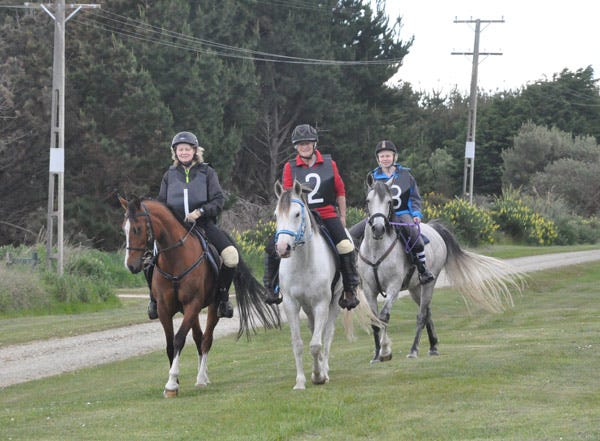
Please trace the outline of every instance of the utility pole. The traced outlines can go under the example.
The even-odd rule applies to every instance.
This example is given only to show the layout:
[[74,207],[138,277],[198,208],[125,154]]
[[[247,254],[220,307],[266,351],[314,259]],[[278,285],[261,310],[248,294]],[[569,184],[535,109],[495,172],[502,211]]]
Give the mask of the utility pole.
[[473,55],[468,118],[467,137],[466,137],[463,188],[463,198],[469,197],[469,201],[472,205],[473,199],[473,190],[474,168],[477,102],[477,81],[479,60],[479,56],[498,55],[502,55],[502,52],[479,52],[479,46],[481,23],[504,23],[504,19],[498,20],[482,20],[478,19],[462,20],[455,19],[453,23],[475,23],[475,35],[473,52],[451,52],[452,55]]
[[80,10],[86,8],[100,8],[98,4],[69,4],[67,8],[75,10],[65,19],[65,0],[55,0],[54,9],[54,15],[49,8],[50,4],[38,3],[25,3],[25,7],[42,9],[55,21],[54,40],[52,93],[51,122],[50,156],[47,225],[47,251],[46,256],[47,266],[51,268],[51,259],[56,259],[56,267],[59,275],[63,275],[64,261],[64,166],[65,151],[64,147],[65,59],[65,23]]

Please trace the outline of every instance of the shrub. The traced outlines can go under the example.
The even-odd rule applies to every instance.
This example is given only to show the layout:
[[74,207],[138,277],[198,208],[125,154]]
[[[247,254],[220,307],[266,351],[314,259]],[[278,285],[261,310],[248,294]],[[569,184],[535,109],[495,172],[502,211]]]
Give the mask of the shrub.
[[429,203],[424,203],[423,212],[425,220],[432,219],[440,219],[450,226],[451,226],[455,234],[463,241],[472,246],[476,246],[484,244],[492,244],[495,240],[495,234],[498,227],[487,212],[461,199],[455,199],[449,201],[442,205],[433,205]]
[[543,217],[524,204],[520,197],[518,191],[505,189],[501,197],[496,197],[493,204],[492,217],[499,226],[502,231],[508,234],[516,240],[535,245],[552,245],[558,236],[554,222]]

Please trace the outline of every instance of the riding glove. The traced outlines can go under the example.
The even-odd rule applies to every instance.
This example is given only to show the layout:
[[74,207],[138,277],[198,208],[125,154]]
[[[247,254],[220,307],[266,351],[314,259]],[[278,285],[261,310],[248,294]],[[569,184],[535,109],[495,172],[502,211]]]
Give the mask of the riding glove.
[[186,215],[185,220],[187,222],[191,222],[189,223],[195,222],[198,218],[202,216],[204,210],[202,209],[196,209]]

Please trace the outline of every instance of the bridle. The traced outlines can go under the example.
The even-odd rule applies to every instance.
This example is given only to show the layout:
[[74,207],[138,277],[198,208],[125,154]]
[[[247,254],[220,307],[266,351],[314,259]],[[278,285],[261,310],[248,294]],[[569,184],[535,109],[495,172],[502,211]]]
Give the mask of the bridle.
[[[143,210],[143,213],[136,213],[131,216],[134,219],[141,217],[145,217],[146,221],[146,247],[143,248],[139,247],[125,247],[129,251],[137,251],[144,252],[153,250],[156,241],[153,232],[153,228],[151,216],[146,206],[142,203],[139,204]],[[185,242],[191,233],[194,227],[193,223],[184,236],[172,245],[161,249],[157,247],[156,255],[184,245]]]
[[281,229],[276,231],[275,236],[276,243],[279,237],[279,236],[283,234],[288,235],[294,238],[294,242],[292,248],[295,249],[296,247],[304,244],[312,238],[312,230],[307,235],[306,230],[307,225],[306,218],[306,207],[303,201],[296,198],[292,198],[291,201],[293,203],[297,203],[302,208],[301,213],[301,221],[297,231],[294,231],[286,229]]
[[[394,238],[383,254],[374,262],[372,262],[363,255],[359,250],[358,254],[362,261],[368,265],[373,269],[375,281],[379,292],[386,298],[386,295],[381,284],[378,273],[379,265],[388,257],[399,241],[398,238]],[[388,211],[387,215],[381,212],[376,213],[370,216],[367,221],[370,227],[373,228],[373,223],[376,218],[383,217],[386,231],[392,228],[393,225],[407,225],[405,224],[392,223],[390,219],[392,212],[392,203],[391,199],[388,203]],[[412,276],[414,269],[412,267],[403,280],[401,290],[406,289],[408,282]]]
[[129,251],[139,251],[143,253],[152,252],[156,249],[153,258],[156,270],[166,279],[173,282],[175,291],[177,293],[180,281],[188,274],[194,270],[207,256],[205,249],[192,265],[179,274],[175,275],[169,273],[160,268],[158,264],[158,254],[183,246],[185,242],[192,232],[195,224],[191,224],[185,235],[173,244],[161,249],[159,248],[154,236],[151,216],[149,211],[143,203],[140,203],[140,207],[143,209],[143,213],[136,213],[131,216],[134,219],[141,217],[145,217],[146,221],[146,245],[144,248],[138,247],[125,247]]

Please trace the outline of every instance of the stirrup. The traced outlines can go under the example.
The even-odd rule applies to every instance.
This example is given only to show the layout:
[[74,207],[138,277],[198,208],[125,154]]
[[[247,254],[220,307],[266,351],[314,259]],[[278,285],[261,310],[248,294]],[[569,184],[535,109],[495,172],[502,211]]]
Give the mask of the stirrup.
[[217,312],[217,317],[220,318],[232,318],[234,313],[232,305],[230,301],[226,300],[227,301],[220,301],[218,305]]
[[435,278],[431,272],[428,270],[426,270],[418,275],[420,284],[424,285],[429,283],[435,280]]
[[[352,290],[346,291],[343,292],[338,302],[339,306],[348,310],[350,310],[358,306],[360,302],[356,295],[353,288]],[[351,296],[348,300],[346,297],[346,293],[350,293]]]
[[265,303],[270,304],[268,305],[275,304],[279,304],[282,302],[283,298],[280,294],[279,286],[277,286],[272,290],[268,288],[267,289],[267,294],[265,298]]
[[155,300],[151,299],[148,305],[147,311],[148,317],[151,321],[158,318],[157,308],[157,304]]

